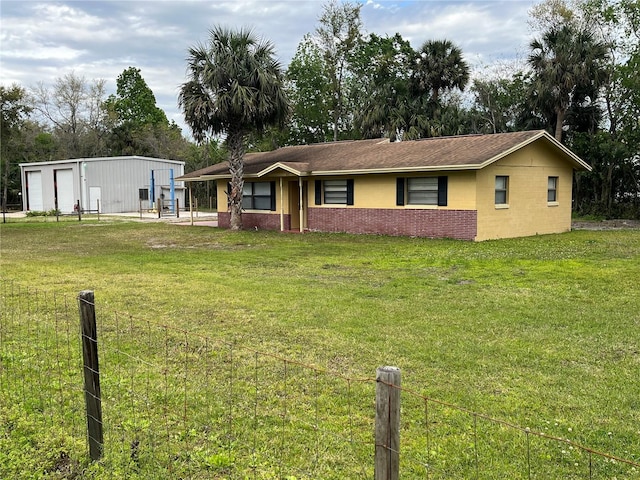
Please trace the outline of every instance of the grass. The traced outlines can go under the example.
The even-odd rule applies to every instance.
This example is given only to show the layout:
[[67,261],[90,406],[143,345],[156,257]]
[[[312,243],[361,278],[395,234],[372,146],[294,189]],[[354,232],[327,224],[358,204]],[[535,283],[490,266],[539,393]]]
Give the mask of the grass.
[[[640,463],[640,231],[576,231],[566,234],[474,243],[456,241],[333,234],[286,235],[274,232],[234,232],[161,223],[113,222],[22,222],[0,226],[1,279],[18,285],[71,295],[90,288],[103,309],[161,322],[212,338],[268,352],[354,378],[371,378],[382,364],[401,367],[404,387],[427,396]],[[445,432],[430,461],[442,467],[455,455]],[[226,455],[206,453],[204,462],[224,467],[235,462]],[[470,440],[461,432],[459,441]]]

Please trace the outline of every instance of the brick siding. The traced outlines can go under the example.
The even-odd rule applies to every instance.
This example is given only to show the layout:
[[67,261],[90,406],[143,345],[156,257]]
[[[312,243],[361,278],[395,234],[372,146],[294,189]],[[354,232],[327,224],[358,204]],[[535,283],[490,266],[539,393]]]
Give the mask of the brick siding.
[[379,209],[335,208],[309,208],[308,219],[308,226],[310,230],[329,232],[340,232],[366,234],[381,234],[399,236],[408,236],[438,238],[450,238],[466,240],[474,240],[477,234],[477,212],[473,210],[459,210]]
[[[347,208],[308,208],[308,229],[313,231],[354,233],[361,234],[375,234],[437,238],[451,238],[465,240],[474,240],[477,234],[477,211],[471,210],[370,209]],[[280,230],[280,216],[274,214],[242,213],[243,228],[250,229]],[[229,228],[231,215],[227,212],[218,212],[218,225],[222,228]],[[290,215],[284,215],[284,230],[290,230]]]
[[[280,215],[271,213],[251,213],[243,212],[242,217],[243,229],[253,229],[255,228],[269,230],[280,230]],[[230,228],[230,212],[218,212],[218,226],[222,228]],[[284,215],[284,230],[290,230],[290,215]]]

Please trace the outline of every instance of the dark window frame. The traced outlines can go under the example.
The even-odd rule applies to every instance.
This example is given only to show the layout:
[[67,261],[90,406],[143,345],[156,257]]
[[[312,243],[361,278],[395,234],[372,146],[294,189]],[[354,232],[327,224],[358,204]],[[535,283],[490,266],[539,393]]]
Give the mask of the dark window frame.
[[[246,210],[275,211],[276,209],[275,201],[276,185],[276,181],[263,181],[259,182],[244,182],[242,201],[242,208]],[[267,185],[269,186],[269,194],[260,193],[256,193],[256,184]],[[249,194],[245,193],[247,186],[251,190]],[[268,201],[268,208],[266,205]]]
[[[398,177],[396,180],[396,206],[402,206],[410,205],[413,206],[448,206],[448,176],[428,176],[426,177]],[[427,203],[411,201],[411,197],[410,182],[415,179],[436,179],[436,189],[432,190],[436,193],[435,201]]]
[[[350,206],[354,205],[354,179],[331,179],[329,180],[315,180],[315,205],[343,205]],[[327,185],[335,185],[336,182],[344,183],[344,195],[338,202],[330,198],[327,202]],[[331,191],[330,194],[335,194],[335,191]]]

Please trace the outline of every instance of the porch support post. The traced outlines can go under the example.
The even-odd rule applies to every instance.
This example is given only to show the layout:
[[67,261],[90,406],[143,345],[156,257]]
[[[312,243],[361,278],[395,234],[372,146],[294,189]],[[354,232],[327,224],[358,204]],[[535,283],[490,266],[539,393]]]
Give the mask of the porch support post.
[[188,183],[189,187],[189,201],[190,219],[190,223],[193,227],[194,224],[193,215],[193,204],[192,187],[192,183],[190,182]]
[[304,231],[304,216],[303,195],[303,184],[302,177],[299,177],[299,229],[301,233]]
[[283,186],[283,177],[279,177],[280,195],[280,231],[284,231],[284,207]]

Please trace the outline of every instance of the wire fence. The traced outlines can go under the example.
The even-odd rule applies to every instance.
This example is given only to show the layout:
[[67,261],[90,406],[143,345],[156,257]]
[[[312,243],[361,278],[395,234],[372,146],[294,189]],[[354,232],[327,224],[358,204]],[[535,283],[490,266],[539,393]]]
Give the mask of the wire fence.
[[[61,295],[25,289],[11,283],[0,283],[0,478],[22,478],[26,473],[57,478],[114,478],[344,479],[377,478],[587,479],[640,478],[640,462],[607,455],[560,438],[549,436],[425,396],[399,383],[387,385],[401,395],[402,417],[399,426],[400,445],[378,439],[376,418],[381,380],[375,377],[354,379],[219,338],[200,335],[163,323],[134,317],[96,305],[102,433],[99,461],[90,462],[83,383],[83,357],[77,300]],[[375,470],[380,452],[397,458],[399,476]]]

